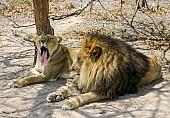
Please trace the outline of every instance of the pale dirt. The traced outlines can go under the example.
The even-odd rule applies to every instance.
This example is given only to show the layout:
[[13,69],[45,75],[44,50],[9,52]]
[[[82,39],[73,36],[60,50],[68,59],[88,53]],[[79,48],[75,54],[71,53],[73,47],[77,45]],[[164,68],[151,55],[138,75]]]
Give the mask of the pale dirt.
[[[135,94],[130,94],[122,96],[115,100],[105,100],[88,104],[81,107],[77,109],[69,111],[65,111],[61,109],[61,107],[64,101],[56,103],[48,103],[46,100],[46,96],[64,84],[66,80],[60,79],[56,81],[52,82],[48,82],[41,84],[33,85],[21,88],[9,88],[7,85],[10,81],[23,74],[23,70],[28,69],[32,67],[34,50],[33,43],[29,42],[30,38],[35,32],[35,27],[13,28],[13,23],[8,20],[2,16],[0,16],[1,20],[0,21],[0,118],[26,117],[27,118],[67,118],[98,118],[96,117],[112,118],[170,118],[170,69],[168,64],[163,64],[163,79],[162,79],[142,88]],[[72,17],[58,21],[53,21],[52,24],[55,30],[55,34],[63,35],[64,39],[62,42],[64,46],[71,47],[79,47],[82,39],[82,37],[79,37],[73,33],[74,30],[83,29],[81,25],[91,23],[84,17],[79,16],[77,17]],[[139,51],[144,53],[149,56],[156,56],[160,59],[162,51],[158,50],[146,50],[149,49],[149,45],[144,45],[141,41],[129,42],[136,47],[140,47]],[[28,19],[20,22],[18,23],[24,25],[35,23],[33,20]],[[166,56],[170,61],[170,50]],[[90,25],[86,28],[93,26]],[[22,40],[25,38],[26,40]]]

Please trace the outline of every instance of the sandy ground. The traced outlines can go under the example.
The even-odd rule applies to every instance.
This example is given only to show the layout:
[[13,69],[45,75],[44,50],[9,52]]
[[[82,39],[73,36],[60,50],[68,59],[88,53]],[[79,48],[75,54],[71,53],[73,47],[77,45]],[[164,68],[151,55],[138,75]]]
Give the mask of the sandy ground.
[[[0,118],[7,118],[5,117],[14,118],[22,117],[31,118],[51,118],[49,117],[56,118],[96,118],[100,117],[111,118],[124,118],[122,117],[131,118],[170,118],[170,72],[169,65],[163,63],[163,79],[162,79],[142,88],[139,89],[138,93],[134,94],[129,94],[122,96],[115,100],[105,100],[98,102],[88,104],[81,107],[77,109],[70,111],[63,111],[61,107],[64,101],[56,103],[50,103],[46,102],[46,96],[64,84],[66,80],[60,79],[56,81],[52,82],[48,82],[41,84],[33,85],[21,88],[9,88],[7,85],[10,81],[23,74],[23,72],[27,70],[32,67],[34,50],[33,43],[29,41],[32,40],[31,37],[35,32],[35,26],[30,27],[18,28],[13,28],[13,23],[8,20],[2,16],[0,16],[1,20],[0,21]],[[80,26],[88,23],[86,18],[80,16],[78,17],[72,17],[59,21],[52,21],[52,25],[55,30],[55,34],[63,35],[64,39],[62,42],[64,46],[71,47],[79,47],[81,42],[82,37],[77,37],[74,33],[70,33],[74,30],[81,29]],[[132,44],[142,52],[149,56],[156,56],[159,58],[161,57],[162,51],[158,50],[149,50],[149,45],[144,45],[139,41],[129,43]],[[34,21],[29,19],[19,22],[23,25],[31,24],[35,22]],[[170,59],[170,52],[167,53],[167,58]]]

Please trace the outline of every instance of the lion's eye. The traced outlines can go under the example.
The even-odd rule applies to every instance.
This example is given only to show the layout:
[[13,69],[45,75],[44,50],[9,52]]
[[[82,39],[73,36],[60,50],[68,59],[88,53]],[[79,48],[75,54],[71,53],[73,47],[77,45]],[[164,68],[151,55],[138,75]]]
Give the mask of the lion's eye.
[[80,65],[81,63],[82,65],[83,61],[81,57],[77,57],[77,61]]
[[77,56],[77,60],[79,61],[80,59],[81,58]]

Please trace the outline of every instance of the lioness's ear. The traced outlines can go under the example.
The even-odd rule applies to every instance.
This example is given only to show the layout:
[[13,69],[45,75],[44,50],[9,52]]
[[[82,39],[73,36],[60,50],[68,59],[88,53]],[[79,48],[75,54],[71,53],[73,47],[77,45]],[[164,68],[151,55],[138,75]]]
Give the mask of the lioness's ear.
[[33,38],[34,42],[35,41],[37,40],[39,36],[36,34],[35,34]]
[[55,36],[58,42],[60,43],[62,41],[62,37],[60,36]]
[[95,62],[96,61],[98,61],[96,60],[100,58],[98,57],[100,57],[102,52],[102,48],[100,46],[97,46],[93,47],[90,51],[90,56],[93,62],[94,61]]

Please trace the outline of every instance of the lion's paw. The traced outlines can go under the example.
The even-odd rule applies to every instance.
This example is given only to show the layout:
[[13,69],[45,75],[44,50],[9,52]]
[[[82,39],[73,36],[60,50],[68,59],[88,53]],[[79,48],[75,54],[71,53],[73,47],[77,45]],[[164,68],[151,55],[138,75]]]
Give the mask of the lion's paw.
[[78,107],[67,100],[67,102],[66,100],[62,107],[63,110],[72,110],[78,108]]
[[23,87],[15,82],[17,81],[12,81],[8,83],[8,86],[11,88],[18,88]]
[[58,102],[64,99],[64,95],[62,93],[60,94],[55,92],[50,94],[49,94],[46,99],[48,102]]

